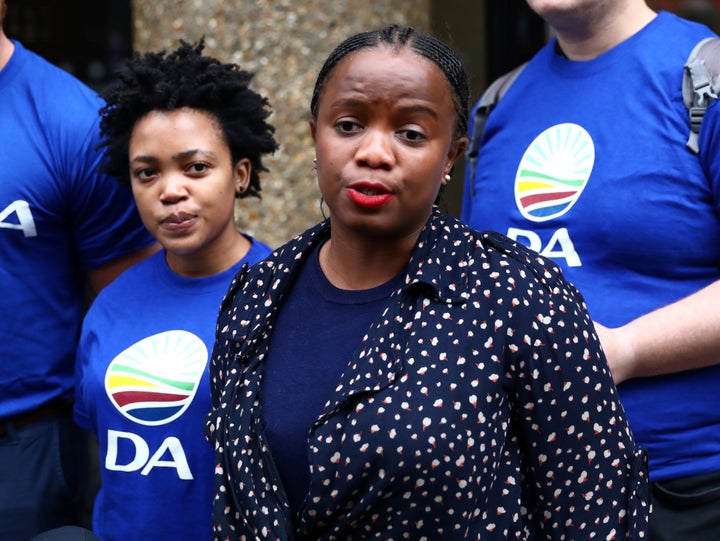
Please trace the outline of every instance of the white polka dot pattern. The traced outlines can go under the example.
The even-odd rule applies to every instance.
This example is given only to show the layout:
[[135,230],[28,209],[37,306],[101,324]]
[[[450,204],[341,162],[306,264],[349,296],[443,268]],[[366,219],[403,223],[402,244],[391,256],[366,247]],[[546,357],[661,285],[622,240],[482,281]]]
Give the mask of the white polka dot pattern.
[[392,295],[384,311],[367,332],[357,356],[350,360],[323,415],[309,428],[310,486],[303,510],[292,517],[263,435],[259,391],[264,358],[276,310],[310,246],[328,236],[328,224],[321,224],[281,248],[266,261],[238,275],[222,305],[211,369],[214,411],[208,416],[206,432],[217,451],[214,527],[216,539],[345,540],[375,539],[392,540],[516,539],[527,540],[612,540],[645,538],[650,499],[645,451],[636,447],[582,298],[549,261],[496,233],[479,234],[435,209],[416,246],[404,287]]

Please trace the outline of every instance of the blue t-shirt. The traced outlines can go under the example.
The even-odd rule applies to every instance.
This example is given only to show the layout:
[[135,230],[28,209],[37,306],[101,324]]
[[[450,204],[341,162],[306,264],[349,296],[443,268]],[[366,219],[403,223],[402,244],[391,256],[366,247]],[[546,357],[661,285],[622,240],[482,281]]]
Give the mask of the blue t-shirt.
[[[701,159],[685,148],[689,132],[688,113],[682,98],[683,64],[698,41],[712,34],[707,28],[661,11],[656,18],[638,33],[596,59],[580,62],[568,60],[555,52],[555,39],[542,49],[519,76],[489,118],[472,184],[468,170],[462,218],[473,227],[498,230],[553,259],[585,297],[592,318],[614,328],[695,292],[720,278],[720,108],[716,102],[707,111],[700,135]],[[619,387],[637,441],[648,449],[652,479],[659,480],[720,470],[720,409],[716,406],[720,383],[720,365],[668,376],[630,380]]]
[[221,301],[233,277],[243,263],[252,264],[266,257],[271,249],[255,240],[248,254],[233,267],[219,274],[202,278],[190,278],[177,275],[167,266],[164,250],[132,267],[101,292],[93,303],[84,321],[77,358],[77,393],[75,407],[76,422],[96,433],[99,444],[102,485],[94,504],[93,530],[104,541],[146,540],[153,541],[164,539],[196,541],[211,539],[211,510],[214,491],[214,451],[203,435],[204,419],[211,409],[207,364],[214,341],[216,320]]
[[0,360],[0,418],[31,410],[54,398],[72,396],[74,355],[84,307],[84,272],[154,242],[137,215],[130,190],[96,171],[102,155],[96,148],[99,142],[98,111],[102,103],[96,94],[73,77],[26,49],[14,41],[15,49],[8,63],[0,72],[0,280]]

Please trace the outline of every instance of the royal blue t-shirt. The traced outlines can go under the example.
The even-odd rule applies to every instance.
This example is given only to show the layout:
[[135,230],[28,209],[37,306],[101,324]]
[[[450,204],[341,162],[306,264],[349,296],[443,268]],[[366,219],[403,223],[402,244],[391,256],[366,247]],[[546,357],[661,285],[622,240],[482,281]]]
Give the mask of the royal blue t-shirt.
[[84,321],[77,360],[77,395],[75,405],[75,420],[96,434],[99,444],[102,485],[94,504],[93,531],[104,541],[212,540],[211,517],[215,468],[213,450],[203,435],[204,420],[211,407],[207,364],[214,342],[217,315],[221,301],[233,277],[243,263],[252,264],[267,256],[271,249],[254,240],[251,249],[242,260],[226,271],[209,277],[189,278],[174,273],[167,265],[164,250],[130,268],[102,291],[94,301]]
[[[489,117],[476,169],[466,172],[463,219],[474,228],[499,230],[554,260],[585,297],[591,316],[600,323],[614,328],[695,292],[720,278],[720,107],[717,102],[708,107],[700,134],[700,159],[685,147],[690,126],[681,91],[684,63],[695,44],[712,33],[705,27],[663,12],[638,33],[597,58],[586,61],[571,61],[556,53],[555,39],[539,52],[520,75]],[[720,365],[667,376],[631,380],[618,386],[637,441],[648,449],[652,480],[660,480],[720,470],[720,409],[717,404],[720,376]]]
[[8,63],[0,72],[0,292],[0,419],[31,410],[53,399],[72,396],[75,349],[83,314],[85,271],[155,242],[141,222],[134,205],[130,189],[96,170],[101,160],[98,110],[103,105],[98,95],[74,78],[14,41],[15,49]]

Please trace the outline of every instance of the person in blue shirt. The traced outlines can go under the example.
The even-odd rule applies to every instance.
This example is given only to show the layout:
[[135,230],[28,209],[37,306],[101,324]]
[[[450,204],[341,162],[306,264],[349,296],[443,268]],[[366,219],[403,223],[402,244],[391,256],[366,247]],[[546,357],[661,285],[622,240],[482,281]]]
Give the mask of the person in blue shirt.
[[472,227],[496,229],[551,258],[583,295],[594,320],[637,442],[647,449],[654,499],[650,536],[659,541],[716,541],[720,536],[720,346],[720,103],[714,101],[706,110],[699,134],[697,155],[687,147],[690,126],[689,113],[683,101],[683,65],[698,42],[715,36],[709,28],[667,12],[653,12],[643,0],[529,0],[528,4],[552,26],[555,36],[527,65],[488,118],[475,169],[467,170],[462,219]]
[[164,249],[121,275],[97,297],[84,319],[77,358],[75,420],[98,436],[102,484],[94,505],[93,532],[103,540],[210,540],[214,461],[213,450],[203,435],[203,420],[211,408],[207,363],[214,339],[215,322],[222,298],[237,271],[266,257],[271,248],[238,230],[234,215],[236,198],[259,195],[263,156],[277,149],[273,128],[266,120],[270,113],[267,100],[249,87],[253,75],[234,64],[226,64],[203,54],[203,41],[193,45],[184,43],[174,51],[137,55],[121,69],[116,83],[103,92],[106,102],[101,123],[107,170],[130,184],[142,221]]
[[87,434],[72,422],[72,404],[77,338],[88,299],[112,281],[123,270],[158,249],[139,217],[130,190],[97,169],[103,154],[95,148],[100,143],[98,110],[104,103],[93,90],[5,34],[3,27],[8,5],[0,0],[0,534],[0,538],[9,541],[26,541],[40,531],[66,524],[86,524],[89,446]]
[[390,26],[351,36],[333,50],[319,72],[310,107],[318,183],[330,217],[276,250],[270,257],[237,275],[221,307],[211,364],[212,412],[206,420],[206,433],[216,450],[216,485],[213,518],[215,539],[344,540],[379,539],[639,539],[644,535],[650,505],[645,453],[634,441],[582,297],[551,262],[498,233],[476,231],[441,213],[436,202],[467,142],[468,78],[455,53],[444,42],[406,27]]

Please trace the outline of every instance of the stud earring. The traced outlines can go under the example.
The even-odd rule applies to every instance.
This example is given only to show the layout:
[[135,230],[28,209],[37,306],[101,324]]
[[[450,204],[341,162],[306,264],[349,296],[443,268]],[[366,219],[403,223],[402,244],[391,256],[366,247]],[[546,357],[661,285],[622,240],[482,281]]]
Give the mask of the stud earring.
[[444,179],[446,182],[450,182],[451,178],[451,176],[450,174],[446,174],[444,175]]

